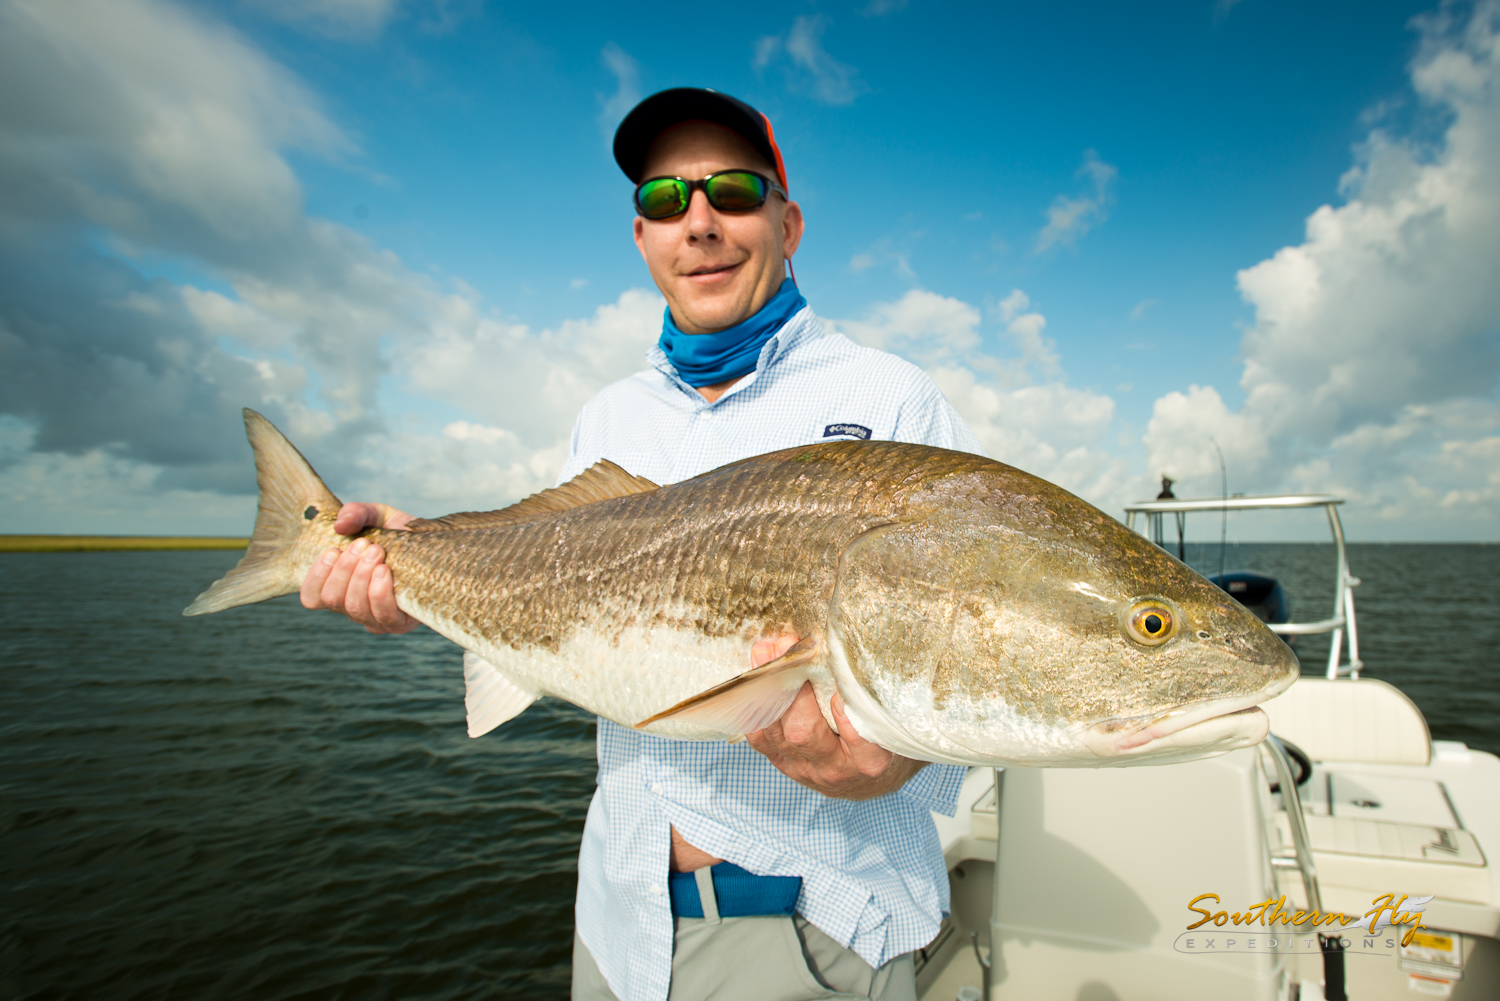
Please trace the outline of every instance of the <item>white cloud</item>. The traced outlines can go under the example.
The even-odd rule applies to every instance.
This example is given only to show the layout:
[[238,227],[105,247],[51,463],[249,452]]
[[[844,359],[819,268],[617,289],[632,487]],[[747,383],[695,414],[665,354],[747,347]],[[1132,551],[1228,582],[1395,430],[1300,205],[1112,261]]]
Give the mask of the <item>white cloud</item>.
[[1215,0],[1214,13],[1215,21],[1221,21],[1227,18],[1232,11],[1242,0]]
[[428,398],[441,399],[486,424],[510,429],[525,448],[546,448],[566,439],[581,405],[602,386],[642,368],[642,354],[660,330],[665,302],[654,292],[637,289],[624,292],[615,303],[600,306],[588,320],[568,320],[555,329],[532,333],[526,326],[506,324],[481,316],[472,298],[450,296],[444,312],[426,338],[403,345],[395,359],[410,389]]
[[1132,473],[1131,463],[1106,448],[1116,413],[1112,398],[1057,382],[1008,388],[998,382],[987,382],[972,369],[946,365],[930,372],[935,382],[973,429],[988,455],[1059,484],[1117,516],[1124,503],[1140,496],[1139,476]]
[[1040,312],[1029,311],[1031,304],[1029,297],[1020,289],[1014,289],[997,307],[1001,322],[1006,324],[1006,330],[1015,345],[1020,351],[1020,363],[1024,366],[1036,366],[1048,375],[1059,375],[1060,371],[1054,343],[1041,335],[1048,322]]
[[500,443],[512,443],[516,441],[514,433],[506,429],[471,423],[466,421],[455,421],[443,428],[443,435],[457,441],[471,441],[489,445]]
[[[19,2],[0,10],[0,88],[30,97],[0,105],[0,322],[7,331],[4,407],[37,427],[37,449],[114,448],[120,457],[162,465],[166,482],[222,488],[247,476],[227,470],[223,457],[242,404],[266,405],[301,429],[353,439],[379,425],[376,390],[386,368],[381,345],[421,331],[441,299],[432,283],[351,229],[304,215],[302,189],[283,152],[291,147],[336,160],[358,152],[303,85],[226,26],[158,0]],[[75,235],[91,227],[120,253],[174,257],[228,287],[221,291],[145,278]]]
[[1385,423],[1368,423],[1334,439],[1325,452],[1310,454],[1288,472],[1287,483],[1294,489],[1332,489],[1347,496],[1358,509],[1381,521],[1404,527],[1421,526],[1430,533],[1473,538],[1475,529],[1487,529],[1491,538],[1497,526],[1496,510],[1500,510],[1500,408],[1492,400],[1454,399],[1431,405],[1407,405]]
[[1152,298],[1148,298],[1137,303],[1130,311],[1130,319],[1133,321],[1138,321],[1151,309],[1159,304],[1159,300]]
[[297,147],[323,156],[349,154],[353,146],[322,112],[316,99],[298,82],[222,26],[206,23],[179,9],[148,0],[21,2],[0,11],[0,80],[9,92],[28,96],[0,110],[0,215],[9,225],[54,221],[59,214],[78,214],[134,243],[159,246],[168,237],[181,250],[200,250],[204,242],[262,238],[295,223],[300,213],[301,187],[277,147]]
[[616,92],[607,98],[600,96],[602,106],[599,118],[601,127],[610,138],[624,117],[642,99],[638,62],[613,41],[605,44],[601,52],[601,61],[616,78]]
[[1237,483],[1259,476],[1270,454],[1263,427],[1254,415],[1231,412],[1215,388],[1191,385],[1186,393],[1173,391],[1156,400],[1144,439],[1151,473],[1168,475],[1178,481],[1197,484],[1201,494],[1217,493],[1201,487],[1219,476],[1218,454],[1209,439],[1216,440],[1223,451],[1226,464],[1235,471]]
[[442,33],[451,31],[461,22],[477,12],[484,0],[246,0],[248,5],[277,20],[294,25],[308,32],[345,41],[369,42],[379,37],[391,23],[404,14],[426,33]]
[[980,312],[959,300],[914,288],[897,301],[878,303],[871,307],[863,319],[832,321],[832,325],[846,336],[865,345],[897,353],[912,360],[929,363],[964,355],[979,345]]
[[904,249],[897,249],[891,238],[883,238],[866,249],[852,255],[848,265],[849,270],[856,274],[862,273],[878,265],[888,265],[897,276],[912,281],[918,279],[910,264],[910,254]]
[[1480,3],[1466,22],[1457,20],[1449,8],[1420,22],[1424,44],[1411,72],[1414,89],[1428,111],[1449,121],[1439,143],[1427,146],[1374,130],[1358,150],[1358,162],[1340,183],[1347,203],[1319,208],[1307,219],[1305,240],[1238,274],[1240,291],[1256,315],[1244,338],[1243,407],[1232,415],[1214,390],[1197,387],[1159,399],[1146,438],[1152,466],[1188,477],[1205,466],[1206,435],[1218,429],[1233,472],[1255,488],[1337,489],[1426,535],[1425,518],[1465,524],[1481,535],[1493,535],[1500,523],[1494,511],[1496,430],[1500,425],[1500,349],[1500,282],[1495,278],[1500,255],[1500,3]]
[[253,5],[276,19],[300,25],[316,32],[334,37],[368,39],[378,35],[395,15],[401,0],[253,0]]
[[1002,322],[1009,322],[1030,307],[1031,301],[1028,295],[1022,290],[1018,288],[1013,290],[1006,297],[997,304],[997,309]]
[[35,428],[14,417],[0,413],[0,530],[9,533],[203,535],[224,535],[247,531],[254,518],[255,500],[250,494],[229,495],[211,490],[181,490],[162,484],[163,466],[120,458],[103,449],[92,449],[76,454],[34,450]]
[[808,91],[818,100],[831,105],[849,105],[866,89],[855,67],[840,62],[831,56],[822,45],[822,37],[831,21],[823,15],[799,15],[787,32],[775,35],[763,36],[757,40],[752,65],[759,72],[775,63],[785,61],[789,86]]
[[1100,447],[1107,441],[1115,416],[1115,403],[1109,397],[1067,385],[1061,378],[1051,342],[1040,335],[1047,321],[1022,290],[1016,289],[997,305],[997,314],[1003,328],[996,343],[1009,345],[1015,353],[998,353],[986,346],[980,310],[959,300],[917,288],[896,301],[875,304],[862,319],[831,321],[831,326],[860,343],[893,351],[922,365],[978,436],[987,454],[1067,487],[1097,503],[1116,508],[1128,498],[1129,463]]
[[405,374],[405,389],[428,399],[439,399],[469,416],[446,424],[439,436],[397,429],[369,442],[357,487],[407,510],[429,514],[492,508],[552,485],[565,460],[574,419],[584,403],[607,384],[643,368],[642,353],[659,332],[665,303],[657,293],[633,288],[586,319],[566,321],[554,329],[535,332],[522,325],[507,324],[482,316],[472,296],[449,296],[426,339],[404,343],[393,361]]
[[192,286],[184,286],[181,290],[184,305],[203,331],[215,336],[227,337],[251,350],[274,351],[283,349],[292,342],[294,334],[292,327],[260,312],[243,301],[233,299],[213,290],[201,290]]
[[1087,181],[1092,190],[1088,193],[1076,195],[1058,195],[1046,211],[1047,224],[1038,233],[1035,248],[1038,254],[1058,245],[1070,246],[1096,225],[1106,220],[1108,206],[1112,199],[1111,187],[1117,175],[1117,168],[1101,160],[1093,149],[1084,152],[1084,161],[1074,176]]

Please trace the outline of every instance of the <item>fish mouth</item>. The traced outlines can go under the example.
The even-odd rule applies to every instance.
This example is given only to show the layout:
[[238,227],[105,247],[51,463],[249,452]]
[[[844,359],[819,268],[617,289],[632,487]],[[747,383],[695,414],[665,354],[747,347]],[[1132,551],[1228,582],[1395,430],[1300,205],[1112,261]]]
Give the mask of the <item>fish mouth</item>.
[[1295,679],[1286,679],[1262,691],[1248,695],[1185,704],[1163,712],[1134,717],[1120,717],[1095,723],[1084,733],[1084,744],[1098,757],[1108,759],[1168,757],[1177,760],[1215,755],[1260,743],[1269,732],[1269,718],[1257,705],[1279,694]]

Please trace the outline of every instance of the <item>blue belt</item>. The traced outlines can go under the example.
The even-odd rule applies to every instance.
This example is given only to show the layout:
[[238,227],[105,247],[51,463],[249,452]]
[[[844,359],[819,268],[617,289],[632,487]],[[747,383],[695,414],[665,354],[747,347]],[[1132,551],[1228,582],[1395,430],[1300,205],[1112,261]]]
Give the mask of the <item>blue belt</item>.
[[[712,866],[710,874],[720,917],[793,915],[803,880],[799,877],[757,876],[728,861]],[[673,872],[668,879],[672,914],[676,917],[704,918],[704,910],[695,875],[691,872]]]

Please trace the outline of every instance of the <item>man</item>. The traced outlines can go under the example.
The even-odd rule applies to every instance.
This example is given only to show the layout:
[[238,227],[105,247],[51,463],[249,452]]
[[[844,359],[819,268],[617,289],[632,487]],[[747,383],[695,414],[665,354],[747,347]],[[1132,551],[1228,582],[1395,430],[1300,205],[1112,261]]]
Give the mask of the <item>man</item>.
[[[930,941],[948,904],[946,872],[929,810],[953,812],[964,769],[913,762],[862,740],[834,701],[837,734],[827,726],[807,686],[781,720],[737,744],[670,741],[599,721],[599,787],[591,804],[580,854],[573,998],[639,1001],[703,998],[787,999],[850,997],[915,1000],[911,951]],[[615,134],[615,157],[636,187],[634,240],[668,306],[660,343],[646,355],[652,368],[609,386],[586,404],[576,423],[561,483],[604,457],[661,484],[675,482],[750,455],[827,439],[882,438],[979,451],[976,439],[926,376],[911,364],[826,332],[784,272],[804,235],[802,209],[789,199],[785,169],[769,121],[745,103],[712,91],[682,88],[655,94],[632,110]],[[404,632],[416,624],[394,605],[394,583],[379,549],[360,540],[342,554],[331,549],[303,583],[302,603],[345,612],[375,632]],[[336,527],[347,535],[366,525],[403,526],[410,516],[380,505],[346,505]],[[758,665],[786,651],[796,636],[762,636],[746,653]]]

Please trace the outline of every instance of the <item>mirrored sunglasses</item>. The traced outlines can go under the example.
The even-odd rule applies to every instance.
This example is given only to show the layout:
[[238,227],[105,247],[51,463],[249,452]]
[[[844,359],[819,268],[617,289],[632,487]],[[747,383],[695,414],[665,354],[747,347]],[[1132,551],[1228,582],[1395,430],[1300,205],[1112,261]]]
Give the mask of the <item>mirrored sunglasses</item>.
[[634,204],[636,212],[644,218],[658,220],[670,218],[687,211],[693,190],[702,189],[710,205],[717,210],[728,212],[747,212],[761,208],[772,190],[786,198],[786,192],[779,184],[758,173],[747,170],[728,170],[711,174],[699,180],[690,180],[679,177],[654,177],[641,182],[635,189]]

